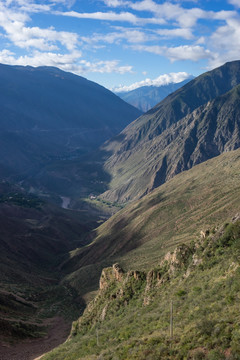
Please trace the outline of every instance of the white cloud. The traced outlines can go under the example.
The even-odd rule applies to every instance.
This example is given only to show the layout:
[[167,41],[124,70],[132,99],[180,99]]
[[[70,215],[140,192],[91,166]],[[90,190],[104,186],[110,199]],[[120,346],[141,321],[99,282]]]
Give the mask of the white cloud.
[[[25,49],[33,48],[38,49],[44,51],[48,51],[58,50],[58,43],[65,47],[69,50],[75,49],[78,42],[78,35],[74,33],[62,31],[56,31],[54,28],[42,29],[38,27],[28,27],[25,25],[28,20],[29,22],[29,16],[24,13],[18,11],[14,11],[5,7],[1,3],[0,8],[0,26],[4,29],[5,33],[5,37],[9,39],[12,43],[20,48]],[[23,1],[20,1],[22,5],[27,4]]]
[[119,43],[119,41],[124,40],[125,40],[130,43],[143,43],[151,40],[155,40],[157,39],[156,35],[150,35],[140,30],[136,29],[126,28],[120,27],[116,27],[114,28],[118,31],[114,32],[112,32],[105,34],[99,34],[95,33],[90,36],[92,37],[81,37],[81,40],[89,44],[91,44],[101,42],[112,44],[115,43]]
[[190,77],[191,75],[185,72],[179,72],[177,73],[173,73],[165,74],[161,75],[155,79],[150,79],[148,78],[142,81],[131,84],[133,85],[127,86],[120,86],[116,88],[113,89],[114,92],[126,92],[131,91],[143,86],[156,86],[158,87],[172,83],[178,83]]
[[46,0],[39,3],[37,1],[33,0],[2,0],[1,3],[5,6],[10,8],[10,7],[21,12],[32,13],[44,12],[48,12],[51,11],[52,7],[58,4],[62,4],[68,8],[72,7],[76,1],[77,0],[52,0],[46,1]]
[[193,39],[194,37],[191,30],[188,28],[178,28],[174,29],[160,29],[156,31],[158,34],[166,38],[172,38],[181,37],[188,40]]
[[64,54],[49,52],[43,52],[35,51],[32,56],[27,55],[25,56],[16,57],[14,53],[8,50],[4,50],[0,52],[0,63],[8,64],[13,65],[20,65],[24,66],[28,65],[36,67],[39,66],[50,66],[57,67],[65,71],[69,71],[79,75],[86,73],[92,73],[96,72],[101,73],[113,73],[113,72],[121,74],[132,72],[132,67],[127,65],[125,66],[119,66],[119,60],[105,61],[91,62],[81,59],[81,52],[75,51],[69,54]]
[[0,62],[12,65],[21,65],[26,66],[24,65],[39,66],[53,66],[58,67],[64,70],[69,70],[74,68],[81,57],[81,53],[77,51],[70,54],[64,54],[48,52],[43,52],[35,51],[32,56],[28,55],[16,57],[14,53],[6,49],[0,52]]
[[215,67],[227,61],[236,60],[240,58],[240,18],[231,18],[233,19],[228,19],[226,25],[218,27],[217,31],[210,36],[209,42],[217,54],[210,62],[210,67]]
[[[13,65],[48,66],[54,66],[66,71],[70,71],[77,74],[92,73],[92,72],[107,73],[115,72],[121,74],[132,72],[132,66],[128,65],[120,65],[120,61],[116,60],[99,60],[90,62],[82,58],[82,52],[78,50],[79,42],[78,34],[65,31],[57,31],[52,27],[44,29],[36,26],[30,27],[25,24],[31,20],[28,13],[23,10],[26,8],[31,12],[39,10],[46,11],[45,7],[38,7],[32,0],[7,0],[4,3],[0,3],[0,26],[5,31],[2,35],[17,47],[25,50],[27,54],[20,56],[16,56],[14,52],[7,49],[0,50],[0,62]],[[144,35],[134,30],[132,34],[128,33],[128,36],[137,39]],[[52,4],[61,3],[70,6],[74,1],[59,0],[53,1]],[[119,16],[126,17],[123,13]],[[60,50],[60,45],[65,49]]]
[[186,60],[197,61],[201,59],[209,59],[213,58],[214,55],[212,54],[210,50],[205,49],[202,47],[198,45],[185,45],[174,47],[170,47],[154,45],[150,46],[146,45],[134,45],[133,44],[132,49],[139,51],[145,51],[151,53],[157,54],[158,55],[162,55],[166,56],[169,60],[173,62],[179,60]]
[[139,24],[143,25],[146,24],[164,24],[165,20],[161,18],[157,17],[158,18],[148,18],[138,17],[134,14],[130,12],[122,12],[118,13],[110,11],[111,12],[100,12],[86,13],[82,13],[74,11],[63,12],[59,11],[58,11],[53,12],[57,15],[72,17],[83,19],[102,20],[116,22],[116,21],[123,22],[128,22],[132,24],[138,25]]
[[34,1],[30,0],[3,0],[1,4],[7,7],[11,7],[16,10],[17,9],[21,12],[31,13],[42,12],[47,12],[51,10],[51,6],[48,4],[39,4]]
[[123,12],[119,13],[111,12],[104,12],[84,13],[80,13],[75,11],[65,12],[60,12],[58,11],[54,14],[65,16],[78,18],[83,19],[105,20],[110,21],[116,21],[129,22],[135,24],[138,22],[138,17],[133,14],[129,12]]
[[59,32],[52,29],[41,29],[38,27],[25,27],[22,23],[18,22],[14,22],[3,25],[8,37],[16,46],[24,49],[33,48],[45,51],[48,50],[58,50],[57,42],[64,46],[69,50],[73,50],[75,48],[78,41],[78,37],[77,34],[65,32]]
[[[95,51],[104,47],[111,49],[107,44],[112,44],[124,47],[124,50],[131,49],[159,55],[167,58],[172,62],[182,60],[199,61],[203,59],[208,60],[210,66],[227,61],[240,58],[240,19],[237,11],[206,11],[198,7],[196,0],[194,4],[183,5],[187,0],[101,0],[106,6],[104,11],[98,11],[90,13],[69,10],[77,0],[0,0],[0,35],[3,42],[2,49],[5,47],[10,50],[2,50],[0,60],[8,59],[14,63],[29,64],[34,66],[43,65],[57,66],[63,69],[77,73],[92,72],[109,73],[114,72],[122,74],[134,71],[131,65],[121,65],[118,60],[101,61],[100,54],[97,61],[87,61],[87,53],[90,49]],[[105,26],[101,33],[90,33],[86,36],[81,36],[74,32],[60,31],[53,27],[42,28],[38,26],[31,26],[31,14],[41,12],[43,16],[47,14],[112,22],[122,22],[129,23],[128,27],[118,26],[113,29],[107,23],[108,29],[104,34]],[[23,50],[23,56],[17,58],[11,50],[11,44]],[[240,0],[228,0],[235,8],[240,8]],[[197,26],[199,19],[205,19],[209,22],[204,22],[201,27],[202,34]],[[183,46],[179,38],[187,40]],[[171,44],[167,39],[177,39]],[[164,25],[160,26],[146,26],[147,24]],[[212,28],[216,29],[216,25],[219,26],[212,35]],[[82,50],[86,53],[82,59]],[[98,5],[100,0],[93,2]],[[80,44],[84,46],[79,50]],[[102,23],[98,23],[99,28]]]
[[228,0],[228,2],[238,8],[240,8],[240,0]]
[[202,37],[198,38],[198,41],[197,39],[196,44],[200,45],[201,44],[205,44],[206,42],[206,41],[205,37],[201,36]]
[[123,74],[132,72],[132,66],[119,66],[119,61],[117,60],[105,61],[101,61],[94,63],[89,62],[84,60],[83,60],[80,62],[83,67],[84,72],[90,72],[107,73],[111,73],[115,72],[116,73]]
[[[182,7],[179,0],[176,4],[169,1],[164,2],[160,4],[152,0],[143,0],[135,2],[130,1],[110,0],[103,0],[105,4],[111,7],[119,7],[124,6],[130,9],[141,12],[141,11],[150,12],[155,16],[151,19],[151,23],[154,23],[154,21],[161,23],[172,22],[172,25],[177,24],[183,28],[190,28],[194,27],[199,19],[225,20],[232,17],[236,16],[238,14],[234,11],[206,11],[201,9],[197,7],[189,8]],[[240,7],[240,0],[228,0],[237,7]],[[144,21],[144,18],[141,19]]]
[[103,0],[106,5],[110,7],[115,7],[124,6],[128,4],[128,2],[123,0]]
[[211,50],[207,50],[200,46],[196,45],[191,46],[187,45],[182,45],[182,46],[167,48],[166,51],[166,56],[171,60],[169,61],[185,60],[198,61],[202,59],[209,59],[213,56],[210,51]]
[[75,4],[76,0],[51,0],[51,3],[56,4],[56,3],[59,4],[57,3],[63,4],[69,8],[73,6]]
[[214,47],[221,49],[228,50],[230,50],[237,47],[239,48],[240,44],[240,19],[235,19],[234,18],[227,20],[227,21],[226,25],[222,26],[217,29],[215,33],[213,33],[210,39]]
[[[145,11],[153,13],[155,15],[155,20],[161,20],[161,23],[163,23],[167,20],[170,20],[179,23],[182,27],[186,28],[187,27],[191,27],[195,25],[198,19],[208,17],[207,12],[199,8],[195,8],[189,9],[181,7],[179,4],[174,4],[170,2],[166,2],[159,4],[151,0],[143,0],[138,2],[124,1],[125,2],[118,1],[114,1],[114,7],[120,6],[124,5],[133,10],[140,11]],[[112,1],[104,1],[106,5],[111,6]]]

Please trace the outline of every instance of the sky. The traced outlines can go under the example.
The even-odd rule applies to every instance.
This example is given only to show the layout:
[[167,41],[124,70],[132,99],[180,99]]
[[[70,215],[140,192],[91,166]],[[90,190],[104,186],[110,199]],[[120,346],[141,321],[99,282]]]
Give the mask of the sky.
[[181,82],[190,75],[195,76],[224,64],[225,62],[240,59],[240,0],[170,0],[166,1],[146,0],[27,0],[0,0],[0,63],[12,65],[49,66],[54,66],[87,78],[100,84],[114,91],[129,91],[144,85],[164,85],[170,82]]

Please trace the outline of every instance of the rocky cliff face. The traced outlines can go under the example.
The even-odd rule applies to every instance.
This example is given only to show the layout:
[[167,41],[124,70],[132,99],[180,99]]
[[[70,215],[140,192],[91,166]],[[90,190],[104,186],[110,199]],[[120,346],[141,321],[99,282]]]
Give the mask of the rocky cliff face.
[[[222,246],[230,247],[230,237],[236,237],[240,231],[240,223],[238,213],[232,220],[233,222],[231,226],[235,230],[226,231],[228,224],[217,229],[214,229],[211,234],[208,230],[200,232],[198,241],[188,246],[185,244],[178,245],[173,252],[168,252],[157,267],[147,272],[132,270],[133,271],[124,272],[120,265],[116,263],[111,267],[103,269],[99,283],[99,292],[92,302],[90,302],[81,318],[73,325],[72,336],[87,325],[94,324],[105,320],[108,313],[112,314],[112,308],[117,302],[118,306],[127,306],[133,297],[139,298],[143,306],[147,306],[154,300],[156,289],[172,281],[177,278],[182,279],[186,279],[195,271],[196,267],[200,267],[207,260],[209,256],[214,256],[214,250]],[[230,265],[230,271],[236,271],[240,266],[240,264],[235,262]]]

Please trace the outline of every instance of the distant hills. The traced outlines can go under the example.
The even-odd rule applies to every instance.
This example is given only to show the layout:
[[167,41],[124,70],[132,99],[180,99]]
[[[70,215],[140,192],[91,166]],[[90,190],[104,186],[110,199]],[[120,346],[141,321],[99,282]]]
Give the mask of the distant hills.
[[134,106],[143,112],[147,112],[149,110],[162,100],[167,96],[181,87],[194,78],[192,77],[188,77],[190,78],[178,83],[171,83],[166,85],[158,86],[143,86],[131,91],[127,92],[121,92],[115,93],[125,101]]
[[165,182],[180,172],[188,169],[197,164],[227,151],[237,149],[240,144],[240,125],[239,121],[240,99],[239,85],[240,79],[240,61],[235,61],[208,72],[191,81],[176,91],[127,127],[116,137],[106,143],[102,148],[103,152],[113,154],[105,160],[104,169],[112,179],[109,186],[109,190],[103,194],[103,198],[111,201],[126,202],[130,200],[140,198]]
[[138,110],[126,103],[107,89],[82,77],[50,67],[41,67],[37,68],[29,67],[0,65],[0,107],[1,111],[0,126],[0,168],[5,176],[14,175],[15,179],[21,180],[39,170],[45,165],[54,159],[65,159],[77,157],[95,149],[106,140],[115,135],[142,113]]

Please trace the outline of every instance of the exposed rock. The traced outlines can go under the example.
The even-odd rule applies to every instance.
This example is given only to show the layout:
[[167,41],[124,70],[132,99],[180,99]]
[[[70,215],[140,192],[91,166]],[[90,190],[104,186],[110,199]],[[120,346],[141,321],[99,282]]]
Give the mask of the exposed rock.
[[132,277],[136,280],[140,280],[142,278],[143,274],[144,274],[145,277],[145,274],[142,272],[134,270],[130,271],[127,273],[127,275],[126,281],[128,281],[130,277]]
[[203,260],[196,255],[198,254],[193,254],[192,260],[192,264],[193,266],[197,266],[201,264]]
[[101,275],[99,285],[100,290],[105,290],[111,281],[112,280],[113,280],[112,268],[105,268],[107,269],[103,269]]
[[200,232],[200,236],[203,240],[204,239],[209,235],[209,230],[205,230],[207,231],[202,231]]
[[123,279],[124,272],[120,265],[116,263],[110,268],[106,268],[102,270],[102,273],[100,279],[99,286],[100,290],[105,290],[111,282],[115,280],[120,281],[124,280]]
[[187,245],[183,244],[181,245],[180,245],[175,249],[173,253],[172,252],[168,252],[165,256],[163,260],[160,265],[162,266],[163,264],[167,262],[169,265],[170,266],[169,269],[170,272],[174,272],[175,270],[180,269],[185,267],[188,261],[190,256],[192,255],[192,251],[191,250]]
[[112,268],[113,268],[114,275],[116,280],[119,281],[121,281],[123,278],[124,271],[123,270],[117,262],[116,264],[114,264]]
[[[165,256],[163,260],[161,261],[160,266],[158,270],[152,270],[148,272],[146,279],[146,285],[144,295],[143,305],[145,306],[149,304],[151,300],[150,292],[152,288],[160,286],[165,282],[169,280],[176,270],[180,270],[186,268],[189,261],[189,257],[193,254],[191,250],[187,245],[183,244],[177,247],[173,252],[168,252]],[[190,275],[191,269],[189,268],[185,275],[185,277]]]
[[232,221],[233,223],[239,220],[240,220],[240,213],[237,213],[232,219]]
[[102,320],[100,321],[104,321],[105,318],[107,313],[108,305],[109,304],[106,304],[102,311],[100,319]]

